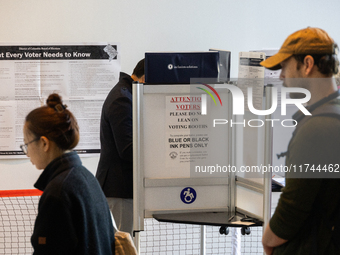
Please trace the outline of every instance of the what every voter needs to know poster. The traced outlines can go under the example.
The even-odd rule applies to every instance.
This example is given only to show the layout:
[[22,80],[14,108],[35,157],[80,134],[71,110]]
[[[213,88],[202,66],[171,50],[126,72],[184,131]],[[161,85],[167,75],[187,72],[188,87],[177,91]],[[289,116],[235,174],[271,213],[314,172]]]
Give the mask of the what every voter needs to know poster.
[[119,45],[115,43],[101,43],[83,44],[79,43],[70,45],[60,44],[18,45],[0,45],[0,158],[12,158],[25,157],[19,146],[23,143],[23,128],[25,116],[33,109],[44,105],[49,94],[58,92],[62,97],[63,101],[76,117],[80,128],[80,142],[75,149],[82,155],[86,156],[100,152],[99,129],[102,104],[110,90],[118,81],[121,68],[120,62]]

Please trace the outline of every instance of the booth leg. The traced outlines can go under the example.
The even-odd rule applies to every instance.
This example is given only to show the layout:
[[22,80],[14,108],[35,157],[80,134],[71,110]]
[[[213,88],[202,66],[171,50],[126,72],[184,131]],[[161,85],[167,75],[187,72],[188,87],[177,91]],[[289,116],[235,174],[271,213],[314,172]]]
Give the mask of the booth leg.
[[231,230],[231,237],[232,253],[230,254],[237,255],[241,255],[241,237],[240,228],[236,228],[232,227]]
[[201,225],[200,230],[200,255],[205,255],[206,253],[206,227],[205,225]]
[[136,248],[137,252],[138,255],[140,254],[140,232],[134,232],[134,234],[133,241]]

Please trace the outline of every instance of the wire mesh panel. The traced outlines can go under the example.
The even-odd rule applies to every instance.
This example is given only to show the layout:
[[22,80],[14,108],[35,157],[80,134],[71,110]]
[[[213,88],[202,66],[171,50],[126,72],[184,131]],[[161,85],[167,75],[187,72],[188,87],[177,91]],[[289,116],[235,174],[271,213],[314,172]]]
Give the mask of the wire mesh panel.
[[232,248],[230,232],[228,235],[221,235],[219,232],[220,227],[211,226],[207,226],[206,229],[206,253],[207,255],[212,254],[210,255],[221,254],[232,254]]
[[[151,254],[160,255],[175,255],[182,254],[197,255],[201,254],[200,248],[201,236],[201,230],[200,226],[196,225],[169,223],[159,222],[154,219],[144,219],[144,231],[140,232],[140,254],[147,255]],[[232,234],[222,235],[219,232],[219,227],[211,226],[206,226],[205,243],[205,251],[207,255],[226,254],[233,254],[232,245]],[[242,255],[264,254],[261,242],[262,234],[262,227],[251,227],[251,235],[241,235],[239,246],[241,244],[240,250]],[[240,227],[236,230],[240,232]]]
[[[262,237],[262,227],[252,227],[250,235],[241,235],[241,228],[236,228],[234,233],[232,233],[232,229],[229,228],[229,235],[221,235],[219,232],[220,227],[206,226],[206,254],[212,254],[210,255],[221,254],[238,254],[234,251],[239,249],[240,254],[244,255],[263,254],[263,250],[261,241]],[[232,236],[237,234],[239,237]],[[237,242],[238,237],[241,239]],[[234,244],[232,239],[234,239]]]
[[249,229],[251,229],[251,233],[248,235],[241,236],[241,254],[244,255],[263,254],[263,248],[261,240],[262,240],[262,227],[253,227]]
[[181,254],[195,255],[200,254],[200,226],[186,224],[164,223],[159,222],[154,219],[144,219],[144,231],[140,232],[140,254],[144,254],[177,255],[183,255]]
[[21,255],[32,254],[33,250],[30,241],[33,230],[34,223],[37,213],[37,209],[40,193],[35,190],[26,190],[24,191],[0,191],[0,254],[12,255],[16,254]]
[[[19,192],[15,191],[8,192],[0,191],[0,255],[21,255],[32,254],[33,250],[30,241],[37,212],[38,203],[41,193],[33,190]],[[154,219],[144,219],[144,226],[145,231],[140,232],[140,254],[145,255],[187,255],[197,255],[201,254],[201,227],[197,225],[159,222]],[[210,226],[206,226],[205,237],[205,250],[207,255],[224,254],[232,254],[232,234],[222,235],[219,232],[219,227]],[[264,254],[261,242],[262,234],[262,227],[251,227],[251,235],[241,235],[240,249],[242,255]]]

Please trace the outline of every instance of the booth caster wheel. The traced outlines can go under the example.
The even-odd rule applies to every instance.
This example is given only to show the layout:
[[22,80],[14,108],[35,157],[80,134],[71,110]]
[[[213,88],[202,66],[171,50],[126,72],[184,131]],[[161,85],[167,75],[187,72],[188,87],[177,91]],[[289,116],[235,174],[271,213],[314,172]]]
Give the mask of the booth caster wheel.
[[224,235],[228,235],[229,233],[229,228],[225,226],[221,226],[219,231],[221,235],[224,234]]
[[251,232],[251,231],[249,227],[242,227],[241,230],[241,234],[243,235],[247,234],[245,235],[249,235]]

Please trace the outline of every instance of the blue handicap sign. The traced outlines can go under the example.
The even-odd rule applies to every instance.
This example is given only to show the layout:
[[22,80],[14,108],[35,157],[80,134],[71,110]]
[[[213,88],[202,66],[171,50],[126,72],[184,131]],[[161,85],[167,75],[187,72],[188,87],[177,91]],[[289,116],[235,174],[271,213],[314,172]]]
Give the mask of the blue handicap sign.
[[189,204],[193,203],[196,199],[197,195],[195,190],[194,189],[190,187],[185,187],[187,188],[184,188],[181,192],[180,196],[183,203]]

